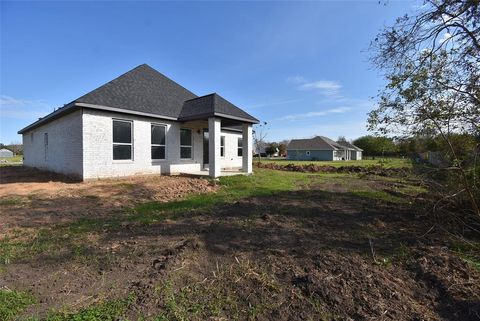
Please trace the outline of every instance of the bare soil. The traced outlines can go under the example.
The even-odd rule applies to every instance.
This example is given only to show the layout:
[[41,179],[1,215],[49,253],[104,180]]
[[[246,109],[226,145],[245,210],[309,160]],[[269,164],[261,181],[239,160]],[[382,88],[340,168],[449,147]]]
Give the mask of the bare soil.
[[0,167],[0,197],[4,203],[9,204],[8,208],[3,209],[0,224],[0,236],[13,228],[36,228],[47,227],[52,224],[68,223],[84,217],[107,217],[120,210],[133,207],[138,204],[150,201],[166,202],[178,199],[190,194],[199,193],[214,192],[217,188],[206,179],[178,176],[138,176],[126,178],[107,179],[85,182],[80,182],[67,176],[25,167]]
[[[266,197],[255,197],[216,206],[212,209],[191,211],[188,215],[148,225],[129,223],[89,235],[90,241],[77,253],[73,250],[18,260],[6,266],[0,274],[0,286],[29,292],[39,299],[38,303],[28,308],[24,315],[44,315],[48,309],[66,306],[77,309],[111,298],[125,297],[130,293],[135,293],[135,301],[129,306],[128,317],[134,321],[140,316],[148,318],[161,315],[168,319],[217,320],[237,319],[276,320],[480,320],[480,273],[453,253],[444,235],[437,231],[426,233],[432,225],[430,218],[413,207],[359,197],[334,184],[311,183],[297,190]],[[40,228],[60,220],[71,221],[73,215],[106,216],[131,203],[152,200],[167,201],[189,193],[198,193],[216,190],[206,180],[178,177],[149,177],[81,183],[72,183],[48,178],[43,181],[42,174],[19,171],[7,175],[27,175],[24,182],[15,182],[15,177],[1,182],[0,196],[21,199],[20,204],[2,205],[1,222],[9,228]],[[31,202],[23,203],[26,196]]]

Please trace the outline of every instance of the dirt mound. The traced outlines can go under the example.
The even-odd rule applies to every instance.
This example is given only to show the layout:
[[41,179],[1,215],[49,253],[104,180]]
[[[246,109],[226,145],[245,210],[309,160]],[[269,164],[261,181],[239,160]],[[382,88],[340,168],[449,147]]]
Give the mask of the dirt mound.
[[[467,264],[445,252],[438,253],[439,249],[435,249],[435,254],[430,250],[419,250],[402,266],[390,266],[376,265],[358,256],[347,257],[332,253],[318,255],[309,262],[306,262],[301,272],[294,273],[291,280],[293,285],[301,290],[303,294],[315,301],[321,302],[321,308],[326,315],[338,316],[342,320],[438,320],[444,318],[451,320],[480,320],[480,302],[477,297],[480,292],[480,285],[472,282],[468,275],[475,273]],[[470,297],[474,300],[464,300]]]
[[408,169],[402,168],[386,168],[382,166],[372,165],[374,166],[343,166],[337,167],[325,165],[308,164],[300,165],[296,165],[292,163],[286,164],[286,165],[274,163],[263,163],[259,162],[254,164],[259,168],[263,168],[277,170],[300,172],[304,172],[317,173],[321,172],[328,173],[359,173],[371,175],[387,176],[398,175],[404,173],[408,171]]

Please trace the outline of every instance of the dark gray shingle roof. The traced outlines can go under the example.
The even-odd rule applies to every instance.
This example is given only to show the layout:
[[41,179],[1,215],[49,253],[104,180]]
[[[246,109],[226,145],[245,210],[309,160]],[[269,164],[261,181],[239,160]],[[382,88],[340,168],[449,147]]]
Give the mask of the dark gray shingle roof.
[[147,65],[143,64],[135,68],[79,98],[74,101],[74,103],[84,103],[119,108],[177,118],[181,111],[184,102],[197,96],[164,75]]
[[183,120],[198,119],[198,117],[212,116],[217,115],[217,116],[226,115],[234,117],[239,119],[243,119],[258,122],[258,120],[234,105],[216,93],[215,93],[200,97],[199,97],[186,101],[179,116],[179,120]]
[[150,115],[181,120],[179,121],[198,119],[205,117],[215,116],[246,121],[258,124],[258,120],[215,93],[200,97],[191,92],[146,64],[142,64],[109,82],[86,94],[19,131],[20,135],[24,132],[79,108],[85,107],[90,108],[105,107],[140,113],[144,115]]
[[350,143],[345,141],[341,142],[340,141],[336,143],[347,148],[352,149],[359,151],[363,151],[362,149]]
[[363,151],[356,146],[347,142],[341,142],[343,143],[336,142],[329,138],[324,136],[317,136],[310,139],[295,139],[290,142],[286,150],[329,150],[346,149],[344,148],[350,149],[354,149],[359,151]]
[[316,137],[309,139],[297,139],[291,140],[288,146],[287,145],[287,150],[334,150],[338,149],[337,147],[327,142],[324,138],[325,137],[317,136]]

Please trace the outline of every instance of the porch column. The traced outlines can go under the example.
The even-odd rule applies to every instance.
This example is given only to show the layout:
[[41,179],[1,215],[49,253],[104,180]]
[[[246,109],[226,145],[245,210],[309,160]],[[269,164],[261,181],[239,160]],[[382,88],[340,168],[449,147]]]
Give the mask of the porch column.
[[253,145],[252,138],[253,140],[252,129],[252,125],[248,123],[243,123],[242,128],[242,141],[243,145],[242,150],[242,171],[250,174],[252,173],[253,151]]
[[221,176],[220,152],[221,121],[219,118],[212,117],[208,118],[209,142],[209,176],[215,178]]

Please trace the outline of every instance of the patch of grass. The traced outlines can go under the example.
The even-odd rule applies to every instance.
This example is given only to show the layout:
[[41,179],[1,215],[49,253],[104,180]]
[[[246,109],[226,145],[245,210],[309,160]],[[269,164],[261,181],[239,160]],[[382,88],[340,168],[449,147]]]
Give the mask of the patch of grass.
[[8,206],[19,205],[23,203],[22,199],[14,197],[8,198],[9,197],[0,199],[0,206]]
[[[297,161],[282,159],[262,159],[261,162],[264,163],[274,163],[284,165],[291,164],[300,165],[304,165],[313,164],[321,166],[331,166],[335,167],[350,166],[361,166],[365,167],[374,166],[381,166],[387,168],[412,168],[412,161],[407,158],[379,158],[374,160],[372,159],[355,160],[345,161]],[[259,161],[258,158],[254,159],[254,163]]]
[[308,176],[303,173],[287,172],[275,172],[263,169],[256,169],[255,175],[247,176],[235,176],[221,177],[217,183],[222,187],[215,193],[204,194],[188,196],[182,200],[165,203],[159,202],[150,202],[139,205],[134,210],[127,218],[131,221],[136,221],[147,224],[163,220],[167,218],[175,218],[180,213],[192,210],[207,210],[220,203],[233,202],[243,198],[255,196],[267,196],[282,192],[299,189],[299,185],[308,183]]
[[0,157],[0,161],[5,161],[9,163],[13,163],[22,162],[23,160],[23,156],[21,155],[17,155],[9,158],[4,157]]
[[50,311],[47,316],[47,317],[41,321],[111,321],[122,320],[128,307],[135,301],[135,297],[131,295],[126,299],[119,299],[101,302],[74,312],[70,311]]
[[[184,320],[197,319],[202,320],[213,319],[225,319],[242,320],[253,319],[279,308],[280,303],[274,299],[280,290],[279,284],[265,269],[244,259],[237,259],[235,263],[218,266],[212,271],[212,275],[200,280],[194,280],[188,279],[180,272],[170,275],[168,280],[156,288],[156,294],[161,302],[164,312],[158,315],[155,320]],[[249,284],[248,289],[242,289],[238,284]],[[247,303],[248,310],[241,306],[241,302]]]
[[453,244],[452,249],[460,258],[468,263],[473,267],[479,271],[480,271],[480,242],[471,243],[461,242]]
[[31,295],[21,292],[4,290],[0,290],[0,319],[5,321],[14,320],[27,306],[35,303],[35,299]]
[[374,200],[378,200],[386,202],[397,203],[403,203],[409,201],[401,197],[392,195],[384,191],[378,190],[356,190],[349,192],[353,195],[362,198],[368,198]]

